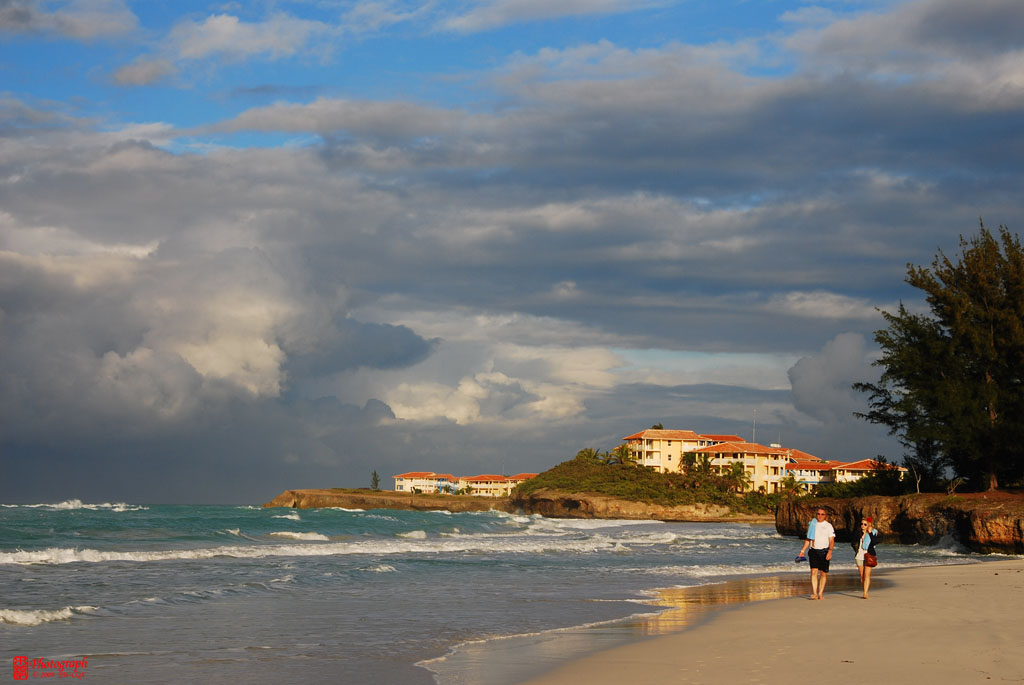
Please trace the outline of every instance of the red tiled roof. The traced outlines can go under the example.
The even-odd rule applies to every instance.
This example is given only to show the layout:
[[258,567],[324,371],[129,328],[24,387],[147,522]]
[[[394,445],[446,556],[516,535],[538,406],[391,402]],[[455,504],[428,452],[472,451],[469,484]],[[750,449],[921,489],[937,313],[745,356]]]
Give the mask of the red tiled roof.
[[434,477],[436,474],[433,472],[409,472],[393,476],[394,479],[401,478],[421,478]]
[[507,477],[509,480],[525,480],[533,478],[537,476],[537,473],[522,473]]
[[742,442],[743,440],[740,436],[734,435],[701,434],[697,437],[704,439],[715,440],[721,442]]
[[[870,459],[865,459],[848,463],[844,462],[831,462],[835,465],[834,468],[841,468],[849,470],[876,470],[882,467],[878,461]],[[902,471],[906,471],[905,467],[895,467]]]
[[815,456],[797,449],[789,449],[788,451],[793,459],[799,462],[808,462],[813,461],[822,462],[823,460]]
[[832,469],[833,467],[829,464],[820,460],[815,461],[809,461],[790,463],[785,465],[785,469],[796,470],[804,470],[827,471]]
[[493,481],[502,482],[508,480],[504,475],[488,474],[483,474],[475,476],[462,478],[462,480],[470,482]]
[[621,439],[626,440],[647,439],[680,440],[695,440],[699,437],[693,430],[673,430],[647,429]]
[[713,454],[720,453],[738,453],[759,454],[784,455],[788,452],[785,449],[769,447],[755,443],[741,442],[727,442],[696,448],[693,452]]

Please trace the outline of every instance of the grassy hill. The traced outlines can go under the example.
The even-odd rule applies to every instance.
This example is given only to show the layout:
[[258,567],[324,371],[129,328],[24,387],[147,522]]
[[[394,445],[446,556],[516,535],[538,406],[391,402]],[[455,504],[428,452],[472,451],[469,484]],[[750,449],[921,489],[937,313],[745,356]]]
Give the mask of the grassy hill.
[[542,473],[517,487],[513,496],[528,497],[530,493],[544,488],[573,493],[596,493],[627,500],[670,506],[701,503],[721,504],[736,512],[757,514],[772,513],[780,500],[781,495],[765,495],[757,492],[741,494],[735,493],[736,483],[725,477],[706,472],[689,474],[656,472],[630,464],[604,463],[598,459],[581,454]]

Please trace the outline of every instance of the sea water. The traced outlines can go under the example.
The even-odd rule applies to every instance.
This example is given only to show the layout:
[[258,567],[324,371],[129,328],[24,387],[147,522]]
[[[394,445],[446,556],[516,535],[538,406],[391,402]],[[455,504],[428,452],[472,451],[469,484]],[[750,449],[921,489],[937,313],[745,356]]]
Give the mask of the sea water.
[[[518,634],[540,642],[575,626],[602,626],[661,610],[650,604],[658,588],[702,585],[738,577],[807,571],[793,562],[800,541],[778,535],[773,525],[755,524],[552,519],[495,512],[464,513],[326,509],[302,510],[248,506],[168,506],[115,503],[91,504],[75,500],[51,504],[0,505],[0,654],[7,669],[16,656],[57,660],[86,659],[86,678],[102,682],[280,682],[291,677],[313,682],[398,683],[466,682],[453,668],[461,646],[498,643]],[[981,559],[949,544],[935,547],[883,545],[879,555],[884,567],[961,563]],[[854,569],[852,549],[840,543],[832,569]],[[485,669],[472,679],[490,683],[515,682],[513,675]]]

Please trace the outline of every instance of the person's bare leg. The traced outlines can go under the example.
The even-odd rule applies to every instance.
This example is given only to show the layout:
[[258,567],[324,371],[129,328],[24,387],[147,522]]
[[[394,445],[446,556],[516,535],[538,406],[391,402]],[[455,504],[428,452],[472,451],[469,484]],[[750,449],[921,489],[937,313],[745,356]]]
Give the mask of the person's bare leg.
[[818,589],[819,569],[811,569],[811,589],[812,591],[810,599],[818,599]]
[[827,574],[823,570],[819,574],[818,587],[817,596],[818,600],[823,599],[823,596],[827,580]]
[[863,598],[868,600],[868,595],[870,584],[871,575],[872,567],[863,566],[863,576],[862,580],[863,586]]

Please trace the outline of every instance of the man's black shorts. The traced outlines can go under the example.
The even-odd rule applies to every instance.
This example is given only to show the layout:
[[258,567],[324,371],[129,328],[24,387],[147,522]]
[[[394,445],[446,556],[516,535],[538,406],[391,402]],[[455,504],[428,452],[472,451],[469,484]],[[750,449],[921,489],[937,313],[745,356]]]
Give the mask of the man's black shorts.
[[830,565],[830,560],[826,558],[828,551],[827,549],[816,549],[812,548],[808,550],[808,559],[810,568],[817,569],[828,574]]

